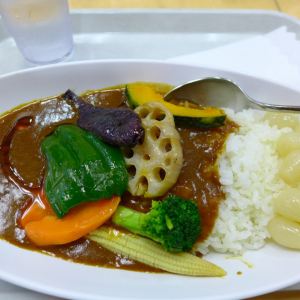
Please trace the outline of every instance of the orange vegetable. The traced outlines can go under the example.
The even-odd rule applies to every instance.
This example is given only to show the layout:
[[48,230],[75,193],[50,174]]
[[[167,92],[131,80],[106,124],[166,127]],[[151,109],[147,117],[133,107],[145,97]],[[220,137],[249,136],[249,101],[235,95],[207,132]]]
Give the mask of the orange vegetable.
[[46,215],[50,215],[54,216],[56,215],[52,209],[43,192],[39,192],[35,197],[34,201],[29,205],[23,213],[20,220],[20,224],[24,229],[26,224],[33,221],[37,221],[43,219]]
[[[120,197],[114,196],[110,199],[103,199],[96,202],[85,203],[74,207],[70,210],[64,218],[60,219],[56,216],[49,214],[45,215],[42,219],[28,222],[25,226],[25,231],[28,238],[38,246],[65,244],[76,240],[97,228],[108,220],[114,212],[120,201]],[[37,212],[36,216],[40,216],[39,210],[33,210],[33,215]]]

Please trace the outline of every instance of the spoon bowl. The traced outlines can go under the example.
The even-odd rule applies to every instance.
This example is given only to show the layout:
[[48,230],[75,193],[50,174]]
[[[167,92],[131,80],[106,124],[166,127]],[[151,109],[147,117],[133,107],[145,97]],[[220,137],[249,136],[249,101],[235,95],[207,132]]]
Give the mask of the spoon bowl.
[[235,83],[229,79],[216,77],[209,77],[188,82],[173,89],[164,96],[164,101],[170,101],[171,99],[186,100],[205,107],[212,107],[231,108],[236,112],[241,111],[244,109],[251,108],[263,110],[274,111],[300,112],[300,106],[279,105],[262,103],[251,98]]

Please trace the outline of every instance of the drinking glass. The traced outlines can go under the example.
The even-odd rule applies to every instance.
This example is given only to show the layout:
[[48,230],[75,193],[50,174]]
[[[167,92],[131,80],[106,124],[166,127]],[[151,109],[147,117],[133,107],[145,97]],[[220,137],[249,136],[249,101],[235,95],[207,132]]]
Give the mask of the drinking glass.
[[73,41],[71,24],[68,4],[68,0],[0,0],[0,13],[8,30],[14,39],[19,49],[27,61],[37,65],[56,63],[66,59],[71,53],[73,49]]

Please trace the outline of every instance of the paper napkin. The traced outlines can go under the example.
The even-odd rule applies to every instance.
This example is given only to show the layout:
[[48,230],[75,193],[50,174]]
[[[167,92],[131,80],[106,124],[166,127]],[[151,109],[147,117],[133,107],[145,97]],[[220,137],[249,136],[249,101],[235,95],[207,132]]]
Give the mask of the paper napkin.
[[216,66],[220,68],[249,74],[272,80],[298,89],[300,88],[300,41],[296,40],[295,34],[287,31],[286,25],[264,35],[260,35],[209,50],[171,58],[167,60],[171,61],[200,63],[204,65]]

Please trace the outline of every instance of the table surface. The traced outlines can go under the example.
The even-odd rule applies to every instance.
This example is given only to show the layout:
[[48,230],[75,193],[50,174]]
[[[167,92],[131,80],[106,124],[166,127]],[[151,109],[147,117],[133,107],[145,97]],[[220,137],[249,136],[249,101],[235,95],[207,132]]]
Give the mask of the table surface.
[[[132,8],[138,8],[142,9],[151,8],[164,8],[187,9],[232,9],[264,9],[278,11],[291,15],[300,19],[300,0],[147,0],[149,1],[141,0],[69,0],[69,5],[71,9],[86,9],[109,8],[113,9]],[[280,291],[257,297],[251,298],[253,300],[265,300],[269,299],[276,300],[280,299],[293,300],[300,299],[300,291]]]
[[[151,8],[164,8],[187,9],[195,8],[196,9],[262,9],[278,11],[291,15],[300,19],[300,0],[147,0],[88,0],[90,1],[82,0],[69,0],[69,5],[71,9],[97,9],[106,8],[116,9],[129,8],[138,8],[142,9]],[[275,292],[261,296],[251,298],[251,300],[280,300],[278,299],[293,300],[300,299],[300,291],[282,291],[278,292]]]
[[300,19],[300,0],[147,0],[87,0],[69,0],[70,9],[93,8],[143,8],[185,8],[210,9],[208,8],[217,9],[265,9],[278,11],[289,14]]

